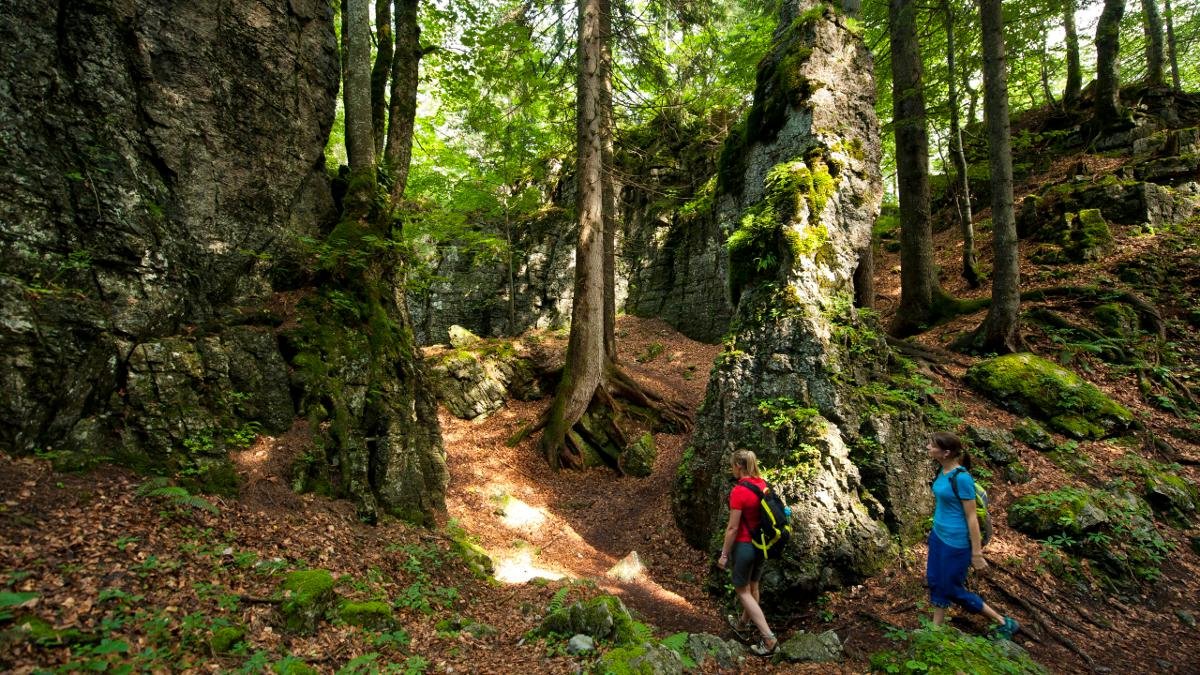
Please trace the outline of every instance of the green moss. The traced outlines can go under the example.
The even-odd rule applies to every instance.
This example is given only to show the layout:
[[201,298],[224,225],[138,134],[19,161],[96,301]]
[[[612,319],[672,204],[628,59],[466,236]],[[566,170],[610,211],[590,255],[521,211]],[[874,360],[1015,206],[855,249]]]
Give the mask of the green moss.
[[334,598],[334,581],[330,571],[317,569],[296,571],[289,574],[282,584],[284,599],[280,606],[280,610],[285,628],[290,632],[304,634],[314,631],[317,623],[323,618]]
[[210,650],[214,654],[222,654],[230,652],[235,646],[243,641],[245,634],[245,630],[237,626],[228,626],[215,629],[212,636],[209,641]]
[[1133,336],[1139,328],[1139,320],[1136,310],[1126,304],[1118,302],[1111,302],[1098,305],[1091,310],[1091,318],[1100,326],[1121,336]]
[[610,650],[597,662],[592,671],[598,675],[655,675],[654,667],[651,662],[639,660],[647,654],[647,647],[643,645],[629,645]]
[[271,670],[278,675],[319,675],[319,670],[293,657],[289,657],[273,664]]
[[391,607],[387,603],[379,601],[356,602],[350,601],[345,601],[339,606],[338,617],[347,624],[372,630],[383,631],[391,630],[394,626],[394,620]]
[[1128,429],[1136,424],[1132,413],[1076,374],[1033,354],[1023,353],[1002,356],[979,363],[967,371],[966,380],[974,387],[1016,413],[1035,416],[1048,420],[1051,426],[1076,439],[1099,438]]

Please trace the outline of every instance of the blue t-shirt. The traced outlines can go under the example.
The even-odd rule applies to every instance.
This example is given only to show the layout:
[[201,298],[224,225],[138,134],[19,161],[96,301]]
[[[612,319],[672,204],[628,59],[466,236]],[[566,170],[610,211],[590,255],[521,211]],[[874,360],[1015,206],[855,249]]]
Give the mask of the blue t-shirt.
[[960,500],[974,500],[976,495],[975,482],[967,471],[956,467],[949,473],[954,473],[958,488],[957,497],[949,481],[949,474],[940,471],[931,486],[935,499],[935,508],[933,520],[933,530],[939,539],[948,546],[956,548],[970,548],[969,533],[964,510]]

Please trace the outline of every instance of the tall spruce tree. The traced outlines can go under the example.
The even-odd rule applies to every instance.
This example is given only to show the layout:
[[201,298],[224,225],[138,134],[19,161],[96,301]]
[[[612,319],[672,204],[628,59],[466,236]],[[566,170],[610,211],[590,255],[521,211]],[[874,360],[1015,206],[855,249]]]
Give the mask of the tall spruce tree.
[[1094,119],[1093,124],[1099,131],[1114,124],[1121,118],[1122,112],[1120,99],[1119,60],[1120,42],[1120,25],[1125,9],[1125,0],[1104,0],[1102,11],[1098,20],[1095,40],[1097,56],[1097,75],[1095,85]]

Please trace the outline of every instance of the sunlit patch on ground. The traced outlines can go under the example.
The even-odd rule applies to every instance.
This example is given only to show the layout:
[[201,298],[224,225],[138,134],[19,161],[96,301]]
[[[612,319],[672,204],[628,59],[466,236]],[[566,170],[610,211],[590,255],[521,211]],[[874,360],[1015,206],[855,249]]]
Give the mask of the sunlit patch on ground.
[[520,550],[505,557],[494,556],[495,572],[495,578],[502,583],[517,584],[525,583],[534,578],[541,578],[556,580],[565,577],[562,573],[537,566],[529,550]]
[[508,527],[515,529],[523,529],[542,526],[546,519],[545,512],[541,509],[532,506],[510,495],[506,501],[501,518],[501,522]]

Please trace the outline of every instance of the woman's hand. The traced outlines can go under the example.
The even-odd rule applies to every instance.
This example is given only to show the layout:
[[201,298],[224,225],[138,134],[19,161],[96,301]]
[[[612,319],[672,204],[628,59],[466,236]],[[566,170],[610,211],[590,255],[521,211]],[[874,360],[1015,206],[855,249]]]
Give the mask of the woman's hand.
[[727,568],[728,560],[728,554],[722,553],[719,558],[717,564],[720,569],[724,570]]
[[971,564],[972,568],[979,570],[985,569],[988,565],[986,560],[981,552],[977,552],[972,554]]

